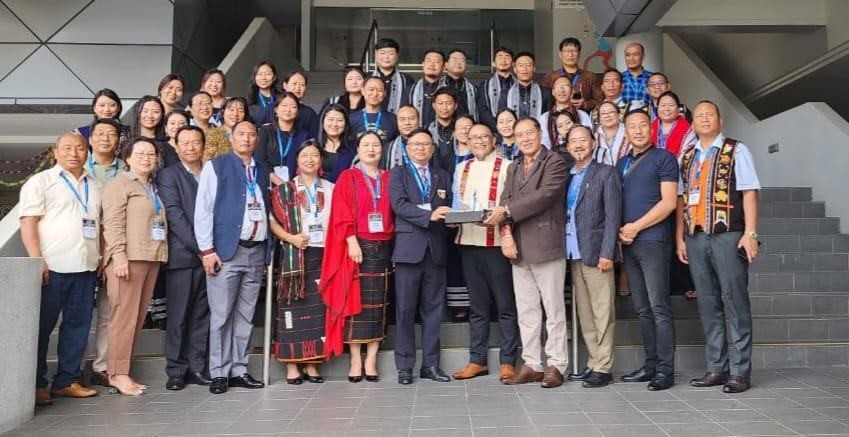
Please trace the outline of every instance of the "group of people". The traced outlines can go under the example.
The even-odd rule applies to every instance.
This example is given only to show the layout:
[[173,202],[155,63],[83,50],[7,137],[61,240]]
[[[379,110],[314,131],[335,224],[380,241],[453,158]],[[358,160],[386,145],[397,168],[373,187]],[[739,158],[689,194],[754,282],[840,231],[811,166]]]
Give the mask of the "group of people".
[[[54,396],[89,397],[99,392],[83,385],[80,371],[93,313],[97,321],[92,383],[110,386],[127,395],[141,395],[148,387],[130,376],[133,347],[160,281],[167,299],[166,389],[181,390],[188,384],[206,385],[216,395],[231,387],[262,388],[247,371],[253,320],[267,265],[271,264],[275,294],[273,355],[286,366],[287,384],[323,383],[318,364],[349,349],[349,382],[378,381],[377,352],[392,323],[398,384],[411,384],[416,363],[416,321],[421,321],[421,378],[444,382],[451,379],[440,367],[440,324],[449,303],[468,300],[469,363],[451,376],[463,380],[487,374],[490,321],[497,321],[500,332],[499,379],[506,384],[538,383],[545,388],[558,387],[567,379],[592,388],[612,383],[616,282],[614,265],[624,270],[639,320],[645,352],[645,365],[621,377],[625,382],[648,382],[648,390],[665,390],[674,384],[675,336],[669,286],[677,271],[693,282],[705,333],[707,373],[689,383],[737,393],[750,388],[752,325],[747,286],[747,266],[758,256],[757,212],[759,183],[749,151],[743,143],[723,136],[719,106],[701,100],[690,112],[670,89],[668,77],[642,68],[643,46],[633,43],[624,48],[628,70],[596,73],[579,69],[580,40],[566,37],[560,45],[561,67],[535,82],[534,54],[500,48],[493,59],[494,74],[477,87],[465,77],[466,53],[426,50],[418,82],[396,68],[400,46],[389,38],[376,42],[377,69],[368,74],[353,68],[344,73],[345,92],[316,111],[302,103],[308,75],[298,69],[283,76],[280,88],[275,65],[263,60],[254,69],[248,98],[225,96],[225,73],[211,69],[181,110],[185,81],[172,73],[161,80],[158,95],[140,99],[128,128],[120,123],[121,101],[110,89],[100,90],[92,101],[93,123],[61,136],[53,148],[56,166],[31,177],[20,191],[21,236],[29,256],[44,258],[35,402],[46,406]],[[566,288],[571,288],[589,358],[582,372],[568,374]],[[61,312],[57,371],[49,391],[46,362],[48,340]],[[735,354],[729,357],[726,336],[726,304]]]

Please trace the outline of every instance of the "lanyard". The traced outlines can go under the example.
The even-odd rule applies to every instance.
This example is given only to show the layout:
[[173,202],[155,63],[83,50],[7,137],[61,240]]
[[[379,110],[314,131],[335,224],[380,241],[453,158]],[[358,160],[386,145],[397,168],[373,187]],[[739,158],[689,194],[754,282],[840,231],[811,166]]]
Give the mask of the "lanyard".
[[577,200],[583,180],[584,175],[583,174],[584,170],[573,176],[572,183],[570,183],[567,196],[567,208],[570,212],[571,217],[571,211],[575,208]]
[[277,127],[276,134],[278,147],[278,151],[280,159],[280,166],[286,166],[285,158],[287,157],[292,145],[295,134],[294,130],[288,134],[288,139],[286,143],[285,150],[283,148],[282,134],[281,130]]
[[161,209],[161,202],[157,193],[156,189],[152,185],[152,190],[148,190],[148,188],[143,184],[139,180],[135,181],[139,184],[145,193],[146,197],[150,200],[154,208],[156,216],[159,216]]
[[318,194],[318,177],[313,182],[313,190],[311,193],[308,186],[304,183],[304,188],[307,198],[309,208],[313,211],[314,218],[318,218],[318,204],[317,200]]
[[268,98],[264,97],[261,91],[258,91],[258,98],[260,105],[264,108],[274,103],[276,99],[275,98],[273,93],[270,94]]
[[371,179],[361,165],[358,168],[364,177],[372,199],[373,207],[374,211],[377,211],[377,207],[381,196],[381,177],[382,173],[378,168],[378,173],[376,179],[375,177],[376,183],[374,184],[371,183]]
[[377,132],[380,127],[382,119],[382,111],[377,112],[376,120],[374,124],[374,128],[373,130],[369,128],[369,124],[367,115],[365,109],[363,109],[362,115],[365,131],[372,131]]
[[649,153],[651,152],[651,148],[648,149],[641,154],[639,158],[634,158],[633,154],[629,154],[622,158],[624,161],[622,172],[622,181],[624,187],[624,181],[625,177],[629,175],[629,170],[637,164]]
[[663,133],[663,127],[662,122],[658,122],[658,137],[657,146],[662,149],[666,149],[666,142],[669,137],[676,126],[677,120],[672,124],[667,135]]
[[257,172],[257,167],[253,165],[252,178],[250,173],[247,173],[247,167],[246,172],[248,182],[246,182],[246,186],[253,198],[255,203],[257,200],[256,190],[257,184],[256,185]]
[[[94,176],[95,173],[95,167],[94,169],[95,162],[91,153],[88,157],[87,165],[89,169]],[[115,158],[115,163],[111,166],[113,170],[111,176],[109,176],[110,181],[114,177],[118,174],[119,168],[119,163],[117,158]]]
[[401,151],[402,159],[402,163],[405,164],[409,163],[409,158],[406,149],[406,140],[402,137],[399,136],[399,144]]
[[[699,161],[700,150],[695,148],[694,152],[693,163],[691,163],[691,167],[694,163],[696,166],[694,178],[693,178],[697,185],[700,180],[704,161]],[[708,151],[706,159],[710,160],[712,157],[719,149],[714,147],[710,147]]]
[[431,186],[431,182],[429,178],[424,181],[422,177],[417,166],[416,166],[409,162],[408,166],[410,169],[416,182],[421,198],[423,202],[427,199],[430,192]]
[[[572,76],[571,81],[573,91],[579,80],[580,76],[580,70],[579,70]],[[566,68],[561,67],[562,76],[567,77],[569,73],[564,69]]]
[[73,185],[67,177],[64,172],[60,172],[60,176],[71,191],[74,195],[82,207],[84,212],[87,217],[88,211],[89,190],[88,179],[86,175],[83,179],[84,185],[85,200],[84,202],[79,192]]

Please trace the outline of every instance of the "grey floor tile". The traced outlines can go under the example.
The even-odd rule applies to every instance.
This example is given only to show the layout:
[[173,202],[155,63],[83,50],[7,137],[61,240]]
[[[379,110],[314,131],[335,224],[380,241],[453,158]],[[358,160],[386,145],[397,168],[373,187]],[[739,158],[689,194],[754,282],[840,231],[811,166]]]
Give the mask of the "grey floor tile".
[[530,420],[526,415],[522,414],[523,415],[515,415],[511,416],[501,415],[471,416],[472,426],[476,428],[487,427],[531,427],[532,425]]
[[542,426],[536,428],[538,437],[558,437],[569,436],[592,437],[603,437],[602,431],[598,427],[590,425],[576,425],[574,426]]
[[712,437],[729,436],[734,435],[729,431],[716,423],[704,422],[706,423],[694,424],[664,424],[659,426],[671,437],[691,437],[695,436],[704,437]]
[[319,421],[311,420],[306,420],[294,419],[289,425],[285,432],[345,432],[351,430],[351,419],[328,419]]
[[639,425],[650,424],[650,422],[645,415],[637,411],[631,412],[616,412],[615,414],[607,413],[586,413],[587,417],[591,420],[593,424],[599,425]]
[[447,416],[445,417],[413,417],[410,428],[416,430],[456,429],[471,429],[471,420],[469,416]]
[[737,422],[735,423],[724,423],[720,425],[736,436],[776,436],[797,435],[797,433],[790,429],[775,422]]
[[470,413],[468,407],[461,403],[448,402],[440,405],[416,405],[412,410],[412,415],[415,417],[438,417],[461,416],[468,417]]
[[740,401],[748,407],[754,409],[770,409],[793,408],[800,408],[804,407],[798,402],[787,398],[780,397],[782,398],[766,398],[740,399]]
[[532,423],[535,427],[546,426],[557,426],[592,425],[592,423],[588,417],[583,413],[555,413],[553,414],[532,414],[529,416]]
[[648,417],[650,421],[656,424],[689,424],[702,423],[708,420],[704,415],[697,411],[692,410],[690,411],[680,411],[658,412],[645,412],[644,414]]
[[396,430],[400,429],[409,430],[412,419],[409,416],[405,417],[388,417],[374,418],[353,418],[351,425],[351,429],[356,430]]
[[688,411],[695,411],[687,402],[680,400],[662,400],[660,401],[638,401],[632,402],[633,406],[638,410],[644,412],[665,412]]
[[838,397],[816,397],[814,398],[796,398],[794,401],[805,407],[812,408],[847,407],[849,407],[849,400]]
[[41,428],[53,425],[69,417],[65,415],[38,414],[18,428],[30,429],[34,429]]
[[159,433],[157,437],[162,436],[184,436],[209,435],[219,433],[225,431],[233,423],[231,422],[203,423],[195,422],[166,426],[163,431]]
[[814,410],[819,413],[823,414],[833,419],[844,421],[849,420],[849,408],[843,407],[838,408],[818,408]]
[[745,422],[768,421],[772,421],[771,418],[755,410],[718,410],[716,411],[702,411],[702,413],[711,420],[719,423],[734,422]]
[[637,411],[629,402],[615,402],[593,401],[591,402],[576,402],[579,408],[586,413],[616,413],[626,411],[631,411],[635,412]]
[[[407,437],[410,431],[406,428],[402,430],[390,430],[386,429],[374,430],[354,430],[343,433],[345,437]],[[321,437],[325,437],[324,433]]]
[[413,413],[413,406],[386,406],[382,407],[372,406],[364,407],[362,406],[356,410],[355,418],[384,417],[410,417]]
[[797,421],[814,420],[831,420],[831,418],[812,409],[802,408],[795,408],[793,409],[772,409],[758,410],[762,413],[781,423]]
[[632,402],[645,401],[653,401],[674,400],[678,399],[670,391],[662,391],[654,392],[643,390],[644,391],[623,392],[619,394],[627,400]]
[[321,420],[326,418],[339,419],[352,419],[356,413],[357,408],[351,407],[337,408],[305,408],[298,414],[297,419],[302,420]]
[[409,437],[469,437],[473,435],[471,429],[443,429],[433,430],[435,429],[420,430],[414,429],[410,431]]
[[842,434],[849,433],[849,428],[847,425],[837,421],[799,421],[795,422],[786,422],[782,424],[787,427],[801,434]]
[[705,411],[721,410],[742,409],[749,409],[745,404],[738,400],[734,399],[725,399],[703,400],[691,400],[686,402],[696,410]]
[[606,437],[667,437],[667,435],[660,427],[653,425],[603,425],[598,427],[602,433]]

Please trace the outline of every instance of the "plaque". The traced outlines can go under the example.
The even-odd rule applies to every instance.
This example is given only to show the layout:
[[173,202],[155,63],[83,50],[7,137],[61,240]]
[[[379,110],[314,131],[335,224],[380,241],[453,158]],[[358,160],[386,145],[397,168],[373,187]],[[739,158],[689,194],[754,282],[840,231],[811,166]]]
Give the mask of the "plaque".
[[484,210],[474,210],[470,211],[452,211],[447,213],[445,217],[445,224],[457,224],[474,223],[483,222],[488,214],[488,211]]

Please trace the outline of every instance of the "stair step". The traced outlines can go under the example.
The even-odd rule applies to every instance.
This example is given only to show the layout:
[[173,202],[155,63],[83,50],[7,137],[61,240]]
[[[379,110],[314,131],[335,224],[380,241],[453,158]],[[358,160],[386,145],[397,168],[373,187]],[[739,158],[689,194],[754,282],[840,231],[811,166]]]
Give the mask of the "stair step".
[[766,253],[758,256],[756,262],[751,265],[749,271],[753,273],[783,273],[806,272],[820,272],[829,271],[836,272],[849,271],[849,254],[845,253],[804,253],[776,254]]
[[839,223],[840,219],[836,217],[825,217],[821,218],[762,218],[758,220],[758,232],[763,235],[797,235],[840,234]]
[[782,202],[810,202],[812,199],[812,189],[809,187],[763,187],[759,193],[759,199],[761,203]]
[[834,234],[808,235],[762,235],[760,239],[762,243],[761,252],[765,254],[770,253],[776,254],[789,253],[849,253],[849,235],[833,233]]
[[749,292],[832,292],[845,291],[849,286],[849,272],[842,271],[838,272],[806,272],[784,273],[749,273]]
[[771,203],[763,202],[758,206],[758,214],[760,218],[825,218],[825,202],[775,202]]

